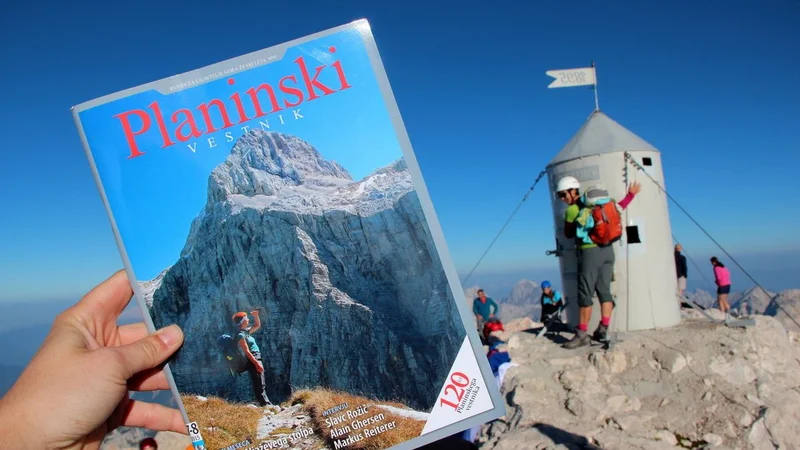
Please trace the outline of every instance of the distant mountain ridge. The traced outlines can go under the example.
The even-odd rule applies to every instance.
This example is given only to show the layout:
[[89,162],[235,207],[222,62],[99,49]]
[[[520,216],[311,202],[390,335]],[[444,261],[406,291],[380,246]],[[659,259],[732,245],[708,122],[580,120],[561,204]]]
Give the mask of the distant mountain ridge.
[[[788,289],[778,293],[768,291],[766,292],[759,288],[751,288],[742,292],[732,292],[729,296],[729,302],[732,309],[740,315],[761,315],[772,316],[779,320],[786,329],[796,332],[800,332],[800,328],[795,321],[800,321],[800,289]],[[688,294],[689,298],[705,308],[716,304],[716,295],[698,288],[694,293]],[[772,301],[777,293],[777,298]]]
[[[737,311],[741,315],[761,314],[768,315],[765,312],[771,300],[777,294],[769,291],[765,293],[762,289],[754,287],[743,291],[735,291],[730,293],[728,297],[728,301],[732,309]],[[702,289],[696,289],[693,291],[687,291],[686,296],[697,304],[704,307],[710,307],[717,304],[717,300],[716,293],[707,291]]]
[[[538,321],[541,311],[541,307],[539,302],[542,292],[539,283],[526,279],[521,279],[514,286],[507,297],[500,299],[492,297],[491,293],[487,291],[487,297],[491,297],[498,303],[500,311],[499,315],[500,321],[507,322],[519,318],[527,317]],[[478,286],[473,286],[463,290],[471,312],[474,299],[477,297]]]
[[[541,290],[538,283],[527,279],[521,279],[514,286],[508,296],[502,299],[493,298],[500,306],[500,319],[504,322],[522,318],[529,318],[535,321],[539,321],[541,312],[540,303]],[[788,329],[797,328],[796,324],[789,319],[784,311],[774,305],[769,305],[776,292],[769,291],[765,293],[761,288],[754,287],[743,291],[734,291],[729,294],[728,300],[733,310],[740,315],[748,315],[759,314],[777,317]],[[796,320],[800,321],[800,289],[789,289],[778,293],[777,303],[792,315]],[[693,291],[687,291],[686,295],[697,304],[705,308],[711,307],[717,303],[716,294],[700,288]],[[473,301],[476,297],[479,286],[475,285],[464,289],[466,300],[471,311]],[[492,297],[490,291],[487,296]]]

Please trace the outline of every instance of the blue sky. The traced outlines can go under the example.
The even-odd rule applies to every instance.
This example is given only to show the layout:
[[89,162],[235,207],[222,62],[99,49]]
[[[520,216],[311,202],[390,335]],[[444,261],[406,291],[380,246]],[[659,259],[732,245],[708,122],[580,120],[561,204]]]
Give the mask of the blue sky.
[[[176,262],[188,236],[190,225],[207,203],[209,173],[226,159],[245,129],[264,129],[298,136],[317,148],[325,159],[338,161],[356,181],[400,158],[402,153],[365,47],[356,32],[345,31],[287,50],[282,59],[171,94],[163,94],[151,88],[92,107],[79,114],[126,250],[138,280],[149,280]],[[183,108],[192,109],[213,99],[223,99],[229,119],[234,126],[225,129],[219,109],[214,108],[209,115],[217,131],[181,142],[176,137],[176,125],[171,120],[173,112]],[[281,106],[284,110],[257,118],[255,108],[245,91],[268,82],[278,93],[278,101],[298,102],[294,94],[287,97],[279,92],[279,79],[294,75],[297,82],[287,86],[301,88],[304,101],[293,107]],[[132,151],[117,115],[137,111],[149,118],[150,128],[134,138],[136,147]],[[324,67],[317,80],[335,92],[325,96],[319,88],[313,89],[319,98],[309,99],[310,93],[305,90],[299,68],[294,61],[302,56],[312,77],[317,67]],[[171,86],[238,66],[238,61],[172,80]],[[168,140],[174,144],[166,148],[155,115],[148,106],[156,101],[168,128]],[[241,123],[235,104],[227,99],[238,92],[248,120]],[[129,114],[130,129],[135,133],[143,129],[143,119],[139,115]],[[270,98],[263,91],[259,96],[262,111],[271,111]],[[343,85],[335,68],[331,67],[337,60],[341,65],[348,88]],[[198,130],[202,132],[209,128],[200,115],[195,112]],[[273,53],[252,56],[244,61],[263,60]],[[190,133],[189,125],[181,128],[182,135]],[[179,115],[178,124],[187,118]]]
[[[594,58],[598,68],[600,108],[662,151],[667,190],[734,255],[754,255],[752,273],[760,268],[755,261],[797,261],[785,254],[800,254],[800,241],[794,231],[800,212],[785,201],[793,196],[800,155],[796,129],[800,119],[800,61],[796,56],[800,3],[791,0],[729,3],[680,1],[674,2],[572,2],[569,8],[558,2],[442,2],[309,1],[301,13],[290,3],[210,4],[141,1],[121,9],[101,1],[39,6],[15,2],[0,15],[1,50],[5,108],[0,111],[0,189],[4,201],[0,223],[0,301],[77,298],[122,265],[69,110],[73,104],[203,66],[364,17],[369,19],[401,112],[459,272],[468,272],[542,168],[579,128],[594,106],[590,89],[548,89],[547,70],[586,66]],[[543,254],[553,246],[552,217],[544,189],[535,191],[476,273],[531,272],[555,267],[556,260]],[[702,267],[716,249],[675,207],[670,208],[675,233]]]

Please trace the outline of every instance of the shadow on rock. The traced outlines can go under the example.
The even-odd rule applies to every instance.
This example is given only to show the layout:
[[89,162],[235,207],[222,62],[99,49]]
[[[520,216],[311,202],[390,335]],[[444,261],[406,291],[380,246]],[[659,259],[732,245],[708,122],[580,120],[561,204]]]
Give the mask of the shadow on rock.
[[[570,340],[559,333],[571,331],[564,325],[555,325],[548,328],[548,331],[541,337],[547,339],[558,345],[562,344]],[[536,335],[542,331],[543,327],[537,327],[524,330],[523,332]]]
[[592,444],[584,437],[576,435],[562,429],[543,423],[538,423],[533,425],[533,428],[543,435],[550,439],[555,445],[562,445],[571,450],[603,450],[602,448]]
[[478,447],[472,443],[462,439],[460,435],[454,435],[426,445],[419,448],[419,450],[478,450]]

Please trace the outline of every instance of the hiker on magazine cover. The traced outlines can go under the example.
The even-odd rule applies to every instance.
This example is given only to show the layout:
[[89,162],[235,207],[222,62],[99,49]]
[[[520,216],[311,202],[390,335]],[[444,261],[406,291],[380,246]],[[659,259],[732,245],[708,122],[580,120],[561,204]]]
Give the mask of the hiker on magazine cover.
[[246,370],[250,376],[256,401],[262,406],[272,405],[265,392],[265,380],[264,369],[260,350],[252,334],[260,329],[261,325],[260,319],[258,311],[255,310],[250,312],[254,319],[254,323],[252,327],[248,327],[249,323],[247,312],[237,312],[233,317],[234,324],[238,327],[237,342],[248,362],[246,366]]

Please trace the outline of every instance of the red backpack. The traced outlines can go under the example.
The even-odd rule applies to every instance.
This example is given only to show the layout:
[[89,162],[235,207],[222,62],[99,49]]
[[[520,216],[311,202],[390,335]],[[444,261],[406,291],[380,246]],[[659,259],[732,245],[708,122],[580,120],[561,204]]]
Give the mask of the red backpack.
[[603,188],[599,186],[593,186],[586,190],[585,201],[587,207],[591,208],[591,213],[594,223],[594,227],[590,230],[589,235],[590,239],[596,244],[602,246],[609,245],[619,240],[622,236],[623,232],[622,219],[616,203],[612,198],[606,203],[599,205],[594,202],[603,199],[608,199],[608,192]]
[[492,332],[497,331],[504,331],[504,328],[502,322],[496,319],[495,319],[488,322],[484,324],[483,331],[484,337],[488,337]]

